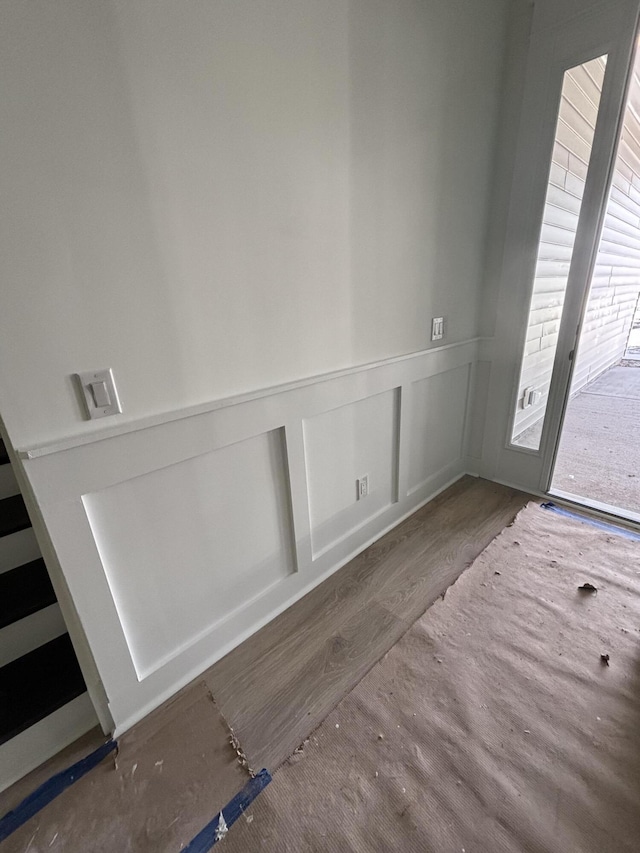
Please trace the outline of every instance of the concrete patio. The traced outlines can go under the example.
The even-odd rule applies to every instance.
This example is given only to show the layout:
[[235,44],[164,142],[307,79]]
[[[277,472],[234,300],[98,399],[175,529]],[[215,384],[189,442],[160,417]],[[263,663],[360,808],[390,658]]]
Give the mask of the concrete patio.
[[640,514],[640,361],[626,360],[621,365],[610,368],[571,399],[567,411],[553,478],[552,489],[609,505]]

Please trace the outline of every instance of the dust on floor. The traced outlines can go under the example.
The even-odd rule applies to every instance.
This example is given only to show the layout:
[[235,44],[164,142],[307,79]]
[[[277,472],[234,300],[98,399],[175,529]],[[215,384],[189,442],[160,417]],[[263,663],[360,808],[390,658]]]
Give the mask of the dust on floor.
[[[640,830],[640,544],[555,514],[531,504],[482,554],[472,566],[341,703],[303,747],[275,776],[272,783],[224,841],[228,853],[251,851],[413,851],[423,853],[512,853],[531,850],[537,853],[637,853]],[[597,589],[578,589],[587,582]]]
[[239,745],[232,743],[231,733],[203,682],[196,682],[120,738],[117,750],[63,792],[5,840],[1,847],[3,853],[146,853],[174,853],[184,848],[246,784],[250,775]]

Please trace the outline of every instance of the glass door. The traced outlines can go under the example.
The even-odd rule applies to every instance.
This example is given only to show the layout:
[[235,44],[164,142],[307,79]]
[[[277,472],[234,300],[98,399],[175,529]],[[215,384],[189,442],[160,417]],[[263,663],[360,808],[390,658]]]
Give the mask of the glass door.
[[565,405],[568,397],[576,346],[599,242],[634,53],[639,4],[613,0],[560,25],[532,33],[502,270],[485,440],[486,473],[494,479],[536,492],[548,492]]
[[585,189],[606,68],[607,55],[603,55],[564,72],[541,228],[536,257],[536,265],[515,409],[511,430],[511,444],[537,451],[540,446],[567,287]]
[[637,313],[640,298],[640,59],[637,55],[634,65],[604,221],[574,362],[568,403],[565,410],[560,441],[555,460],[551,488],[552,494],[640,522],[640,358],[636,357],[635,337],[640,331],[640,317]]

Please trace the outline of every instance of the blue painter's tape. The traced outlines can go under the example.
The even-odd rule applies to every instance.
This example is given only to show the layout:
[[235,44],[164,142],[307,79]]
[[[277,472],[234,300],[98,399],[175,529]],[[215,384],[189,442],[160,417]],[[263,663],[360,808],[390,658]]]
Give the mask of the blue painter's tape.
[[234,822],[244,813],[258,795],[271,781],[271,777],[266,769],[262,769],[255,777],[250,780],[247,784],[210,823],[205,826],[197,836],[183,849],[184,853],[207,853],[217,841],[221,814],[227,827],[231,827]]
[[640,534],[626,528],[607,522],[585,516],[562,507],[558,506],[552,502],[546,502],[540,505],[544,509],[550,510],[559,515],[573,519],[600,529],[609,533],[634,541],[640,542]]
[[67,769],[53,776],[22,801],[15,809],[7,813],[0,821],[0,843],[4,840],[60,794],[98,764],[103,758],[117,748],[117,742],[111,739],[96,750]]

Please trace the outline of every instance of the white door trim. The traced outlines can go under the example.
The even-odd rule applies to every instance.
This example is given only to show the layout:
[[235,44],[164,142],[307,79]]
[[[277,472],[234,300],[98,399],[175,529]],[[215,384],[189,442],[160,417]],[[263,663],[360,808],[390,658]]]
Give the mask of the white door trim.
[[[563,24],[533,33],[528,59],[503,262],[501,273],[496,328],[496,344],[487,406],[482,473],[495,480],[512,483],[526,490],[547,492],[572,369],[570,358],[588,293],[589,273],[595,257],[625,103],[640,8],[638,0],[610,0]],[[565,302],[544,429],[539,451],[511,445],[511,428],[519,381],[522,352],[534,279],[535,264],[564,71],[603,54],[608,54],[607,69]]]

